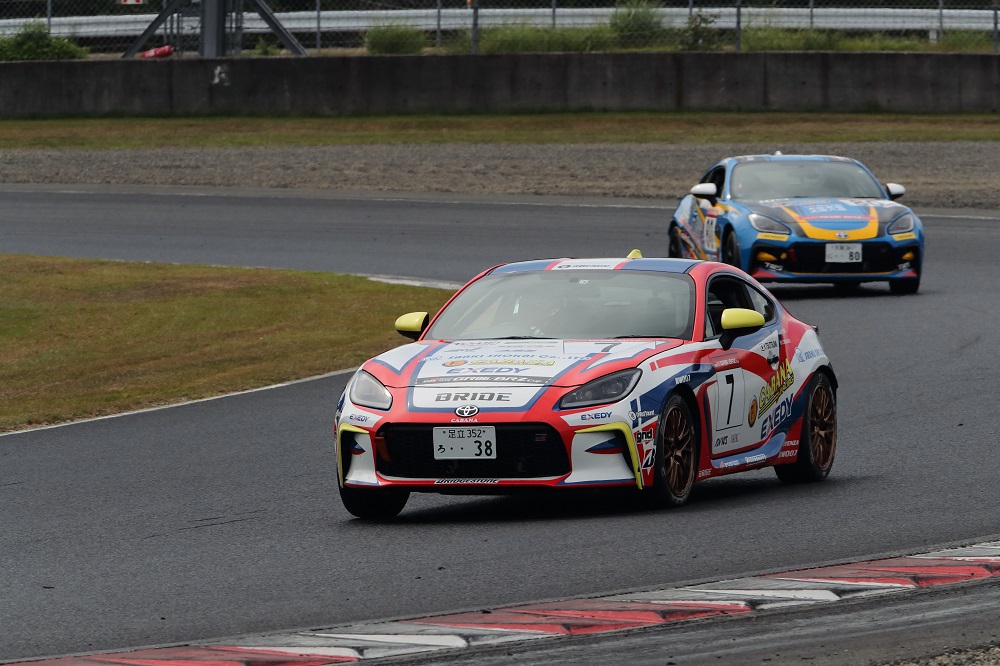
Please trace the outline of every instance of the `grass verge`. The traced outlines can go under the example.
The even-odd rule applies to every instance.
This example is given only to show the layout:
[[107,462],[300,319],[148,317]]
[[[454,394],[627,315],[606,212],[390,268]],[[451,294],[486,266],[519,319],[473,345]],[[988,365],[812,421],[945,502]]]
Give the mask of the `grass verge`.
[[995,114],[944,115],[888,114],[665,112],[661,113],[585,113],[557,114],[280,118],[245,117],[235,118],[128,118],[17,120],[0,120],[0,149],[143,149],[163,147],[220,147],[305,145],[439,143],[670,143],[683,144],[772,142],[777,132],[784,140],[804,142],[853,141],[1000,141],[1000,117]]
[[7,431],[212,396],[320,374],[356,365],[371,355],[406,342],[392,327],[397,315],[416,310],[436,311],[450,294],[443,290],[377,283],[363,278],[322,273],[71,259],[0,254],[0,344],[5,353],[0,369],[0,431]]

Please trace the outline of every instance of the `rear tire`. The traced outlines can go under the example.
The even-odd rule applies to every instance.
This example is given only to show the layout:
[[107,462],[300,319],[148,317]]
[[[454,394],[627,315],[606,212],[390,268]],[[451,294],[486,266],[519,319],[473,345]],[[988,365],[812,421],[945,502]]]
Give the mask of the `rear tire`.
[[394,488],[362,488],[340,487],[340,495],[345,508],[353,515],[364,520],[377,521],[386,521],[392,519],[401,512],[408,500],[409,492]]
[[668,398],[661,413],[657,429],[654,462],[653,485],[643,490],[645,502],[655,508],[677,507],[686,503],[690,495],[697,471],[698,457],[698,441],[696,423],[687,401],[681,396],[675,393]]
[[836,451],[837,426],[836,421],[836,399],[832,385],[828,377],[820,371],[811,379],[797,456],[794,463],[774,466],[774,470],[780,481],[787,483],[799,483],[823,481],[828,476],[833,464]]
[[723,243],[722,254],[722,262],[733,266],[742,269],[740,257],[741,252],[738,240],[734,231],[729,231],[726,235]]

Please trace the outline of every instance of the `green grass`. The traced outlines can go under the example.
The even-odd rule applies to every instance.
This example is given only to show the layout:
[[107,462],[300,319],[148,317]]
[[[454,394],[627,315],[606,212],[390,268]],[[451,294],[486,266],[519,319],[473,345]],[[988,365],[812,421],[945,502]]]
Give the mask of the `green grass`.
[[364,278],[308,272],[65,259],[17,255],[0,255],[0,349],[0,432],[222,394],[320,374],[357,365],[363,359],[407,341],[392,328],[397,315],[416,310],[436,311],[450,294],[442,290],[377,283]]
[[888,114],[665,112],[661,113],[580,113],[552,114],[291,118],[253,117],[8,120],[0,120],[0,149],[105,149],[175,147],[233,147],[244,146],[437,143],[764,143],[773,141],[776,131],[787,141],[802,142],[842,141],[846,135],[857,141],[947,141],[960,140],[993,141],[1000,139],[1000,116],[993,114],[944,115]]

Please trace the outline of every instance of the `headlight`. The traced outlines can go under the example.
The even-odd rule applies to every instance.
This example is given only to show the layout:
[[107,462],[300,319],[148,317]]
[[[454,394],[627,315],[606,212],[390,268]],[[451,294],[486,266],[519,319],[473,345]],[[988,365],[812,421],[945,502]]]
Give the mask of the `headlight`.
[[915,222],[913,216],[907,213],[900,216],[889,225],[886,232],[891,235],[909,232],[913,231],[915,227]]
[[769,217],[751,212],[748,217],[750,223],[753,228],[761,232],[776,233],[788,235],[792,233],[791,229],[787,226]]
[[351,386],[349,396],[352,403],[361,406],[383,410],[388,410],[392,402],[392,396],[382,383],[369,373],[362,370],[356,374]]
[[635,386],[641,375],[641,369],[630,369],[610,374],[588,383],[563,397],[558,405],[563,409],[571,409],[614,402],[626,396]]

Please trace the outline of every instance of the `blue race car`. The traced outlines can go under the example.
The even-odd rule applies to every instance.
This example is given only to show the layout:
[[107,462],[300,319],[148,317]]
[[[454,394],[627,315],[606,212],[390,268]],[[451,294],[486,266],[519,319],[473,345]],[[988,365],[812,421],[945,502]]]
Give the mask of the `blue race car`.
[[875,281],[888,282],[892,294],[914,294],[919,289],[924,251],[924,234],[921,220],[908,208],[894,201],[905,193],[905,187],[891,182],[883,186],[863,164],[850,158],[815,155],[786,155],[780,154],[728,157],[713,165],[682,200],[673,215],[669,231],[669,256],[722,261],[744,270],[759,281],[780,282],[829,283],[846,286]]

